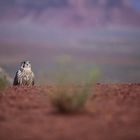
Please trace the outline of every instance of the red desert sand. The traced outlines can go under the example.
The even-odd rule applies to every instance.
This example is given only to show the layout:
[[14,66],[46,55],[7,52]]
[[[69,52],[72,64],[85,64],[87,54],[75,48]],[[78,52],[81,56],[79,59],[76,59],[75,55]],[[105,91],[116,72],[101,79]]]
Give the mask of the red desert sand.
[[12,87],[0,92],[0,140],[140,140],[140,84],[97,84],[96,87],[87,103],[84,111],[72,114],[63,114],[58,112],[51,106],[49,102],[47,93],[51,91],[53,87],[49,86],[43,87]]

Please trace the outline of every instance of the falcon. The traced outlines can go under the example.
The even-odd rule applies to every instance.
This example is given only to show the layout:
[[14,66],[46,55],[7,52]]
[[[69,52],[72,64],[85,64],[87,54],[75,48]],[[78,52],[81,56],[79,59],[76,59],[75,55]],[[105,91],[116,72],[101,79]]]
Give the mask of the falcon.
[[21,62],[21,64],[19,70],[17,70],[14,80],[13,85],[18,86],[16,85],[26,86],[30,86],[34,85],[34,73],[32,71],[31,65],[30,61],[25,61]]

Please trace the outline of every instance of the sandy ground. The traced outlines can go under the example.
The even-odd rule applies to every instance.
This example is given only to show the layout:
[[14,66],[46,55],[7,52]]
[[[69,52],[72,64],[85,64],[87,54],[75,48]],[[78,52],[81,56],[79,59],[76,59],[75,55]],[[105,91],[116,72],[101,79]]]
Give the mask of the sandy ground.
[[103,84],[97,84],[96,88],[88,102],[86,106],[84,111],[74,114],[70,114],[68,115],[59,113],[53,109],[49,103],[48,98],[47,92],[52,88],[51,86],[41,87],[29,87],[31,88],[23,87],[12,87],[0,92],[0,140],[140,140],[140,84],[115,84],[111,85]]

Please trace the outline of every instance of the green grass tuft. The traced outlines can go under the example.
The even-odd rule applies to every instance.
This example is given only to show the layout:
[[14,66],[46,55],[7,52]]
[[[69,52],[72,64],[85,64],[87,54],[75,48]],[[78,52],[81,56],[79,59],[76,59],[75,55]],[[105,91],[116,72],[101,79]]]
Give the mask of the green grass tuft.
[[[83,109],[84,109],[86,103],[89,97],[93,91],[93,89],[95,85],[97,77],[97,72],[93,71],[91,72],[90,72],[88,80],[85,81],[87,82],[83,85],[72,85],[68,83],[63,83],[60,79],[60,84],[57,85],[52,92],[52,93],[49,94],[49,98],[52,106],[58,110],[59,112],[64,113],[71,113],[79,111]],[[64,81],[66,81],[65,79]]]
[[4,90],[9,84],[9,82],[5,79],[7,78],[1,77],[0,78],[0,90]]

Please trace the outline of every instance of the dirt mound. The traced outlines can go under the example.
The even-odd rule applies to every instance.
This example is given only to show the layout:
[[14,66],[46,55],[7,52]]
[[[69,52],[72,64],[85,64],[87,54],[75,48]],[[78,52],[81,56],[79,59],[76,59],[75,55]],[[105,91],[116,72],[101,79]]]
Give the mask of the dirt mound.
[[124,140],[140,140],[140,84],[123,84],[119,85],[113,84],[114,85],[98,84],[97,83],[96,88],[91,97],[84,111],[76,114],[66,115],[58,113],[51,107],[49,103],[47,92],[54,87],[32,87],[28,88],[24,87],[12,87],[0,93],[0,140],[63,140]]

